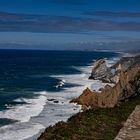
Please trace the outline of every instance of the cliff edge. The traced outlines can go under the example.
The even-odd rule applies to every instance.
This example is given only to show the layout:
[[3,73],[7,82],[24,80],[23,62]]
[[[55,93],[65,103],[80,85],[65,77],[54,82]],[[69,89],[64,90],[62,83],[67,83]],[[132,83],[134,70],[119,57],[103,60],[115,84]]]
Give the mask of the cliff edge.
[[[118,80],[113,88],[107,84],[100,92],[92,91],[88,88],[84,90],[82,94],[77,98],[71,101],[82,105],[84,109],[85,108],[91,108],[87,110],[79,113],[69,118],[67,122],[60,122],[53,126],[46,128],[44,132],[39,136],[38,140],[76,140],[100,140],[98,139],[107,140],[113,140],[116,136],[116,140],[120,140],[120,138],[124,137],[124,133],[127,138],[139,138],[139,131],[136,131],[135,126],[139,128],[138,126],[140,109],[138,105],[140,105],[140,63],[140,57],[127,58],[123,58],[119,61],[113,66],[109,68],[105,66],[106,61],[101,61],[97,67],[95,72],[98,72],[98,68],[103,67],[107,69],[102,73],[115,69],[113,76],[118,76]],[[123,131],[132,132],[132,133],[128,135]],[[130,130],[126,127],[133,128],[132,122],[134,124],[134,128]],[[136,113],[131,112],[136,108],[134,107],[138,106],[134,112]],[[135,125],[133,120],[137,120],[136,121]],[[124,122],[129,118],[128,120],[125,124]],[[132,113],[134,115],[128,116]],[[118,134],[119,130],[121,133]],[[131,59],[133,61],[128,61]],[[132,120],[131,123],[129,120]],[[103,79],[106,77],[102,77]]]
[[[88,88],[84,90],[82,94],[77,98],[72,100],[72,102],[75,102],[82,105],[84,107],[94,107],[92,108],[101,107],[114,107],[115,105],[119,105],[119,103],[130,99],[130,98],[138,95],[139,93],[140,95],[140,56],[135,56],[137,57],[131,57],[123,58],[110,68],[107,67],[106,64],[105,60],[102,59],[97,61],[94,66],[91,74],[94,79],[98,79],[104,81],[108,81],[109,76],[112,79],[117,79],[116,81],[114,80],[115,85],[114,86],[114,87],[109,86],[105,86],[101,91],[101,92],[92,91]],[[114,74],[113,75],[112,70],[114,70]]]

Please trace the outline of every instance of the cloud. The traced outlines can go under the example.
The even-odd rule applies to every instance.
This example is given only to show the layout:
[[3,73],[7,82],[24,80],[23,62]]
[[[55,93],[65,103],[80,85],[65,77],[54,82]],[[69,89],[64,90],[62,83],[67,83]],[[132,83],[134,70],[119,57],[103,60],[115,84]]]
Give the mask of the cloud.
[[112,30],[119,31],[140,31],[140,23],[138,22],[124,22],[122,21],[120,22],[108,20],[99,20],[91,18],[82,18],[63,16],[56,16],[40,15],[36,15],[20,14],[0,13],[0,31],[18,31],[23,32],[45,32],[49,33],[51,32],[55,33],[59,32],[80,33],[86,33],[92,31],[114,31]]
[[103,11],[87,11],[82,14],[86,15],[97,16],[103,16],[114,17],[118,16],[116,17],[139,17],[140,19],[140,12],[117,12]]

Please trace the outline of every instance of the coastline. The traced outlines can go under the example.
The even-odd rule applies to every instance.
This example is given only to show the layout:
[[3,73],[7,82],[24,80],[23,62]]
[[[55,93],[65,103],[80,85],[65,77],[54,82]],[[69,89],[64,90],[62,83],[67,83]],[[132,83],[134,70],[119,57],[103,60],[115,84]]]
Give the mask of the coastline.
[[[62,130],[66,127],[68,127],[68,129],[74,129],[75,127],[75,125],[73,123],[79,119],[86,116],[87,113],[90,113],[90,110],[92,113],[92,109],[88,109],[88,110],[81,113],[79,113],[69,118],[67,122],[65,123],[62,122],[58,123],[54,126],[46,128],[46,130],[45,130],[48,134],[48,138],[50,134],[51,137],[51,132],[52,134],[55,129],[56,133],[56,134],[53,135],[55,136],[60,136],[58,137],[62,136],[58,134],[61,134],[61,131],[57,130],[62,128]],[[116,116],[117,114],[120,115],[118,118],[115,119],[120,119],[120,117],[123,117],[121,118],[124,122],[128,117],[130,113],[131,115],[131,113],[135,107],[136,105],[140,103],[139,100],[139,96],[138,99],[134,97],[134,99],[133,97],[131,102],[130,100],[130,104],[132,101],[132,107],[128,107],[129,103],[129,101],[125,103],[125,102],[121,104],[121,106],[117,106],[113,108],[109,109],[110,108],[102,109],[104,108],[100,108],[96,109],[99,110],[97,111],[93,109],[93,110],[95,114],[99,111],[100,112],[100,110],[105,110],[108,112],[106,115],[108,115],[105,117],[109,117],[108,114],[109,116],[108,111],[111,110],[111,112],[113,111],[117,112],[120,111],[121,113],[123,113],[123,112],[121,112],[124,109],[127,107],[131,109],[124,110],[124,112],[125,113],[123,114],[119,114],[117,113]],[[46,138],[47,138],[47,133],[46,136],[44,131],[38,139],[40,140],[44,140],[43,137]],[[113,135],[114,139],[115,137],[119,131],[122,126],[119,126],[119,128],[120,129],[115,130],[114,134]],[[71,132],[68,132],[66,130],[66,136],[67,134],[68,133],[70,133],[71,136]],[[129,57],[132,56],[136,56],[134,55],[130,55],[129,53]],[[123,115],[126,117],[124,119],[123,116],[120,116]],[[121,122],[119,122],[119,124],[120,125],[122,125]],[[125,54],[122,56],[126,56]],[[83,123],[82,121],[79,123]],[[122,107],[122,110],[120,108]],[[117,108],[119,108],[119,110],[118,110]],[[101,112],[100,116],[102,114]],[[111,134],[111,129],[110,132]],[[56,132],[59,131],[58,133]],[[136,76],[138,76],[137,74]],[[105,121],[104,123],[106,123]],[[128,57],[128,54],[127,55]]]
[[[4,140],[6,139],[10,139],[11,135],[15,140],[24,139],[35,140],[44,130],[46,127],[53,126],[58,122],[60,121],[64,121],[66,122],[69,118],[70,117],[79,112],[81,112],[81,107],[78,105],[69,103],[70,100],[74,98],[79,96],[83,90],[87,87],[90,87],[97,90],[102,86],[105,84],[98,80],[92,81],[88,79],[89,76],[94,62],[97,60],[95,59],[91,61],[85,65],[81,66],[71,66],[81,72],[78,74],[72,74],[54,75],[50,75],[50,77],[57,79],[59,79],[59,81],[55,87],[63,85],[63,90],[54,92],[43,91],[35,92],[34,94],[40,95],[33,99],[38,100],[38,97],[44,98],[40,105],[40,99],[37,103],[39,106],[43,104],[43,110],[37,116],[33,114],[32,115],[28,122],[23,121],[25,122],[21,123],[19,120],[19,123],[16,123],[10,126],[10,125],[5,126],[2,128],[1,126],[1,136]],[[32,105],[32,100],[26,100],[26,98],[22,98],[21,100],[20,97],[17,101],[19,102],[24,101],[28,101],[30,106],[31,105],[36,106],[35,102],[34,101]],[[72,87],[65,87],[65,83],[67,86],[67,83],[71,83]],[[27,109],[32,109],[32,111],[34,111],[32,107],[32,106],[28,108],[28,103],[27,105]],[[110,65],[113,61],[111,56],[110,63]],[[11,108],[8,110],[15,110],[14,106],[13,109]],[[17,109],[20,108],[20,104],[19,106],[18,104]],[[44,106],[44,100],[45,100],[46,104]],[[15,115],[15,113],[18,113],[17,111],[12,115]],[[28,114],[24,120],[25,120],[28,116],[29,118]],[[96,57],[101,57],[97,55]],[[26,106],[22,105],[24,106],[26,110]],[[9,116],[5,115],[7,117],[11,117]],[[22,109],[21,111],[20,113],[22,113]]]
[[[110,84],[109,83],[105,83],[100,80],[89,80],[88,77],[90,76],[91,70],[93,66],[93,65],[96,60],[93,60],[93,63],[89,64],[88,66],[82,67],[80,68],[82,72],[84,75],[82,80],[84,81],[85,80],[89,82],[88,84],[83,87],[81,88],[83,89],[77,89],[77,90],[79,93],[75,96],[71,97],[68,102],[72,101],[70,100],[72,99],[79,96],[85,88],[90,87],[90,88],[95,90],[98,91],[99,91],[99,89],[104,87],[106,84]],[[124,54],[125,53],[120,53],[118,52],[119,55],[116,57],[110,58],[112,59],[107,59],[107,63],[109,67],[110,66],[116,63]],[[70,118],[74,115],[75,115],[80,112],[83,112],[82,107],[81,105],[80,108],[79,112],[77,112],[70,116],[65,120],[61,120],[56,122],[56,123],[53,124],[48,126],[48,127],[53,126],[54,126],[58,123],[62,121],[67,122],[69,118]],[[26,139],[24,140],[33,140],[38,137],[40,136],[40,135],[44,130],[43,128],[38,134],[33,136],[33,137]],[[58,75],[57,78],[59,77],[60,78]],[[63,79],[62,76],[61,79]],[[112,85],[111,82],[110,85]],[[72,104],[74,103],[69,103]],[[77,69],[79,69],[78,67]]]

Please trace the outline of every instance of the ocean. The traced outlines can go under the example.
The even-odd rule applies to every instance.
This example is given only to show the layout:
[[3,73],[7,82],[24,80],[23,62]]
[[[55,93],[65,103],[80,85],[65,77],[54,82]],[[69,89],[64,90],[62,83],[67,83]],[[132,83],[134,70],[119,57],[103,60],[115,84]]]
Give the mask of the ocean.
[[80,111],[81,107],[75,104],[70,104],[69,101],[73,98],[79,96],[86,87],[93,88],[97,90],[104,84],[99,81],[88,80],[94,61],[102,57],[108,59],[108,66],[115,62],[118,58],[119,54],[111,52],[101,52],[95,51],[91,52],[85,51],[54,51],[20,50],[0,50],[0,140],[14,140],[33,139],[49,125],[53,125],[57,122],[62,120],[65,121],[71,116],[76,113]]

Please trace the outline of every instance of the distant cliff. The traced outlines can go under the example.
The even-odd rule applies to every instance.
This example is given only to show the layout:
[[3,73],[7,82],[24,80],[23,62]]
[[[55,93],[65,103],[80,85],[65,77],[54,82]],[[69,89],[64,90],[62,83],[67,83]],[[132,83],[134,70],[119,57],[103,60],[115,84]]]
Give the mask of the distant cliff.
[[84,90],[82,94],[77,98],[72,100],[72,102],[75,102],[79,104],[83,105],[83,107],[114,107],[115,105],[119,105],[120,102],[125,101],[131,98],[140,94],[140,56],[135,56],[137,57],[127,57],[123,58],[114,65],[112,67],[108,68],[104,59],[101,59],[96,62],[94,66],[91,74],[90,79],[97,79],[108,82],[114,82],[116,86],[112,87],[108,85],[101,89],[101,92],[92,91],[88,88]]

